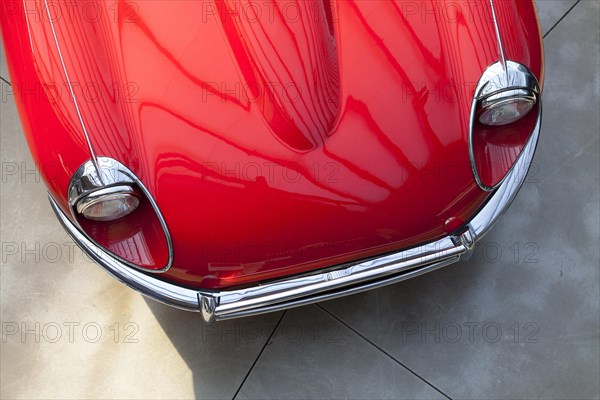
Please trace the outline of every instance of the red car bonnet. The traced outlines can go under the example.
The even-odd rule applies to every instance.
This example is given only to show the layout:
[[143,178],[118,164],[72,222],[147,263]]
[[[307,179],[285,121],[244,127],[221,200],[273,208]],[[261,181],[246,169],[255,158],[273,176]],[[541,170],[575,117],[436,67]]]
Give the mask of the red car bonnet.
[[[237,0],[208,2],[179,1],[126,3],[118,8],[111,2],[81,2],[78,12],[13,1],[4,2],[3,35],[15,92],[31,150],[55,199],[67,211],[67,186],[74,171],[90,157],[82,127],[83,121],[96,155],[112,157],[130,168],[148,188],[166,220],[173,243],[174,265],[160,277],[196,287],[217,288],[300,273],[392,251],[436,239],[462,226],[489,196],[476,185],[470,165],[468,143],[470,109],[476,84],[486,67],[498,60],[498,45],[488,2],[412,2],[376,1],[254,2]],[[539,58],[541,46],[530,38],[539,30],[531,2],[517,2],[509,7],[498,1],[501,31],[510,38],[506,57],[525,64],[542,80],[541,65],[528,63]],[[81,113],[82,122],[66,88],[64,70],[68,72]],[[41,101],[27,101],[27,85],[39,84]],[[54,34],[63,55],[57,53]]]

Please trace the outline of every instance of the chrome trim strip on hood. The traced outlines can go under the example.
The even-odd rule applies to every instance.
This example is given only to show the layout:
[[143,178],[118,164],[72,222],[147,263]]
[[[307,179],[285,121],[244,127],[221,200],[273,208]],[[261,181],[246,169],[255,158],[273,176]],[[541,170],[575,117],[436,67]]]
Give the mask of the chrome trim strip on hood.
[[500,61],[502,64],[505,72],[507,72],[507,60],[505,56],[503,44],[499,28],[499,25],[495,10],[494,0],[489,0],[491,9],[494,26],[498,47]]
[[95,167],[97,172],[101,179],[100,169],[98,165],[97,158],[92,146],[90,138],[79,107],[79,104],[75,95],[71,81],[66,67],[61,49],[57,37],[52,16],[49,9],[47,0],[44,0],[44,4],[56,47],[69,91],[70,95],[75,107],[77,115],[85,137],[90,154],[91,159]]

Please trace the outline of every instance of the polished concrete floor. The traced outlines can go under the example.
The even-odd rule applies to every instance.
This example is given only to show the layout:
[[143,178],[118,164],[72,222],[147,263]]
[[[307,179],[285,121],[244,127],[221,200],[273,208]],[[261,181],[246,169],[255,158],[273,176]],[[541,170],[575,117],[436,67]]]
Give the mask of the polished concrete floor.
[[[150,302],[118,283],[76,251],[49,208],[43,185],[34,171],[11,96],[2,100],[0,114],[2,177],[0,190],[2,261],[0,270],[2,335],[0,363],[1,398],[363,398],[368,399],[391,398],[599,398],[600,355],[599,328],[599,42],[599,1],[542,1],[538,3],[545,37],[546,75],[543,132],[530,176],[510,210],[477,248],[473,259],[407,282],[342,299],[273,314],[206,326],[198,316]],[[0,77],[9,81],[3,60]]]

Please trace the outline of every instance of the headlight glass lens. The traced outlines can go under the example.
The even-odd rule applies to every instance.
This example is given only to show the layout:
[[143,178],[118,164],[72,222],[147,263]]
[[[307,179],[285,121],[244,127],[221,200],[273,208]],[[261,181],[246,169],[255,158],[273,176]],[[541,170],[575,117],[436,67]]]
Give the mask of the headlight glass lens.
[[535,104],[535,98],[525,97],[516,97],[495,102],[483,107],[483,109],[479,116],[479,122],[485,125],[494,126],[500,126],[509,124],[515,122],[529,113]]
[[109,193],[95,196],[91,195],[79,201],[77,205],[77,211],[86,218],[95,221],[113,221],[119,219],[128,215],[136,209],[140,202],[139,198],[134,194],[130,193]]

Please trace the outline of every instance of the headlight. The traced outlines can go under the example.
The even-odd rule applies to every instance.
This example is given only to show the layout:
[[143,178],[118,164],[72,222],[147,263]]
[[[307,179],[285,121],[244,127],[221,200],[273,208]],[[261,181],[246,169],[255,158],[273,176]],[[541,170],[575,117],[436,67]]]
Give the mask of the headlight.
[[491,126],[498,126],[507,125],[517,121],[529,113],[535,105],[536,101],[535,96],[531,95],[532,96],[515,97],[511,97],[494,101],[483,102],[480,113],[478,118],[480,123]]
[[89,220],[100,221],[113,221],[119,219],[128,215],[136,209],[140,202],[139,198],[131,187],[127,186],[117,186],[99,190],[89,194],[77,201],[76,208],[77,212]]
[[173,258],[173,247],[166,223],[150,192],[131,170],[116,160],[106,157],[100,157],[86,161],[80,166],[73,176],[68,188],[69,207],[73,221],[82,234],[107,253],[98,257],[112,257],[129,266],[148,272],[165,272],[170,268]]
[[530,137],[541,115],[541,89],[536,77],[526,66],[507,59],[506,63],[499,61],[489,66],[482,75],[476,87],[472,103],[469,127],[469,149],[471,165],[476,183],[482,190],[491,191],[498,187],[513,167]]

